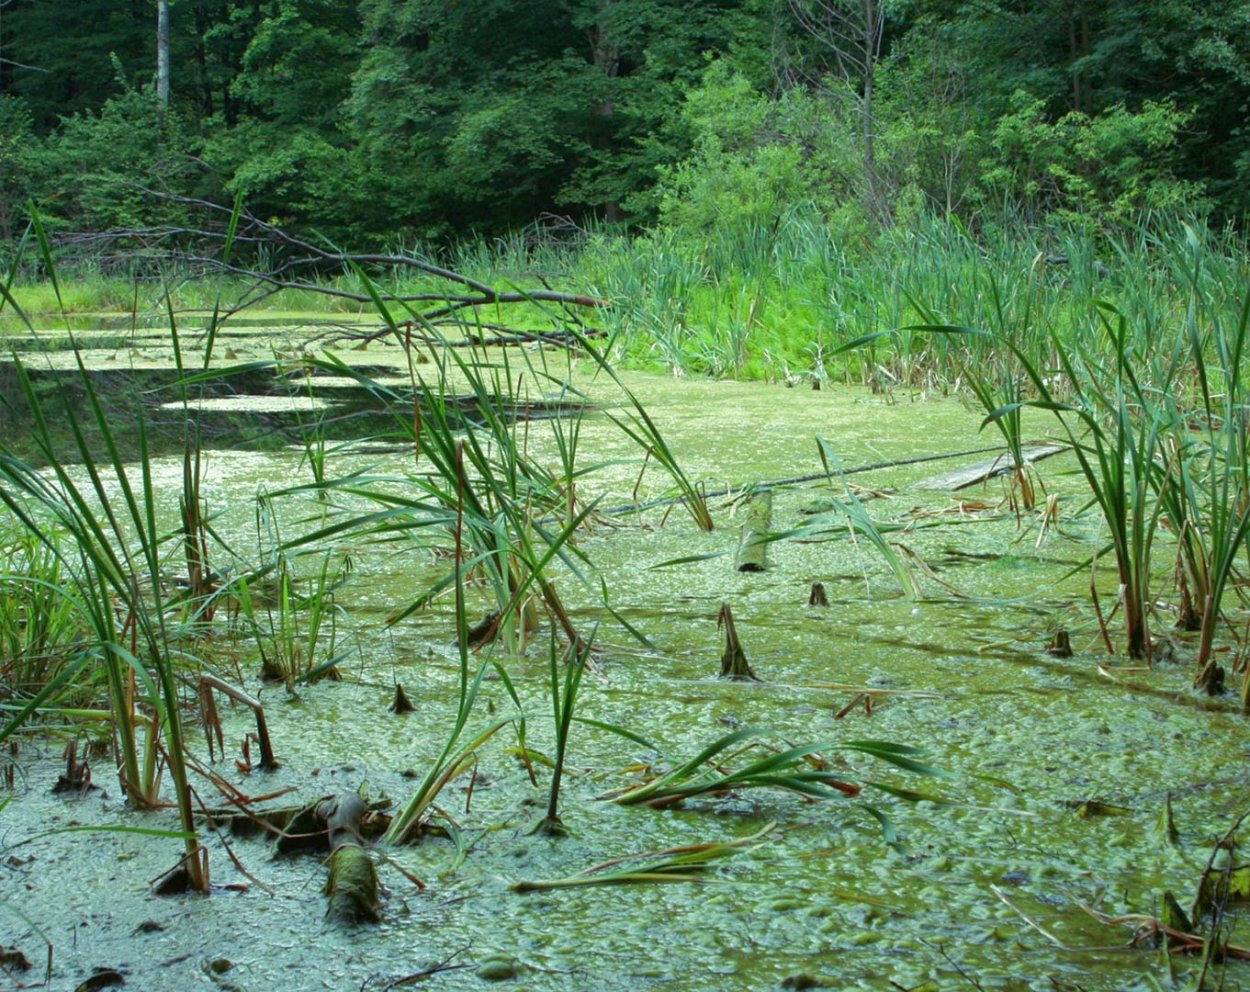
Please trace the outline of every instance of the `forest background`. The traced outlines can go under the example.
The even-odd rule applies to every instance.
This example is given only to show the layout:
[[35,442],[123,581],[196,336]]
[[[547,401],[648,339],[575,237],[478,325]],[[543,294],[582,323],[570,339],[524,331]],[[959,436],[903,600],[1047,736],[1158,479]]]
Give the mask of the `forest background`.
[[774,226],[790,215],[819,220],[850,240],[927,216],[953,216],[970,230],[1017,225],[1102,229],[1152,213],[1183,210],[1221,226],[1243,216],[1250,201],[1250,5],[1238,0],[699,0],[1,0],[0,5],[0,241],[20,237],[33,199],[52,228],[93,231],[195,223],[189,206],[152,199],[147,189],[228,203],[239,193],[254,215],[358,249],[446,243],[516,230],[545,213],[566,214],[579,224],[702,238],[724,224]]

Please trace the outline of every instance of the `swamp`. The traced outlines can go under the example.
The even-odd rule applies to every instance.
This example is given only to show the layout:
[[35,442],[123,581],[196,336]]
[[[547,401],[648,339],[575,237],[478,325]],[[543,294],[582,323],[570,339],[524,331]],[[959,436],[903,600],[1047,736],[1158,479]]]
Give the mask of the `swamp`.
[[1250,988],[1250,241],[1250,15],[1244,0],[527,0],[0,0],[0,989],[390,992],[399,989],[630,992],[796,989],[1210,992]]

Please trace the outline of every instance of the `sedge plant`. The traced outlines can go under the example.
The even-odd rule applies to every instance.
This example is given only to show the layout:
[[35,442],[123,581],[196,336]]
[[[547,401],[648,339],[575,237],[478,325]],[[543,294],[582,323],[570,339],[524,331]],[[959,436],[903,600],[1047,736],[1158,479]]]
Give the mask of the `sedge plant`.
[[18,364],[23,389],[33,414],[32,440],[50,468],[42,472],[9,453],[0,451],[0,498],[18,522],[60,561],[83,608],[93,641],[88,656],[102,670],[110,699],[118,752],[118,776],[129,800],[147,808],[158,804],[158,768],[161,755],[171,773],[186,846],[185,866],[192,888],[207,890],[207,862],[196,838],[179,705],[176,632],[162,585],[162,546],[166,533],[160,528],[146,433],[140,420],[138,477],[126,464],[80,356],[78,370],[105,454],[102,461],[75,419],[70,420],[79,468],[73,469],[58,454],[51,427],[40,409],[39,397],[24,366]]
[[[483,662],[471,678],[469,627],[465,611],[464,570],[460,564],[462,548],[461,531],[456,529],[456,563],[454,581],[457,656],[459,665],[459,687],[455,716],[440,754],[430,765],[424,778],[401,812],[393,818],[386,836],[389,843],[401,843],[415,838],[436,810],[435,801],[444,787],[475,765],[478,751],[499,731],[510,724],[516,724],[520,749],[524,752],[525,723],[519,700],[505,669],[493,661]],[[492,666],[521,715],[494,720],[466,740],[466,732],[483,679]]]
[[[1109,370],[1101,357],[1067,345],[1052,334],[1052,346],[1070,396],[1066,401],[1056,397],[1037,363],[1009,341],[1003,343],[1015,353],[1037,396],[1026,404],[1052,412],[1060,421],[1096,505],[1107,527],[1119,582],[1118,600],[1124,615],[1127,656],[1133,659],[1149,659],[1151,651],[1149,620],[1152,545],[1163,506],[1157,495],[1157,477],[1163,459],[1166,416],[1151,399],[1137,372],[1143,358],[1135,349],[1128,318],[1112,304],[1101,301],[1096,315],[1110,354]],[[1014,401],[987,417],[991,421],[1014,414],[1021,404]]]
[[[0,445],[0,498],[20,527],[56,557],[70,578],[90,632],[90,645],[82,661],[103,671],[114,725],[119,779],[124,794],[137,805],[151,808],[159,803],[159,769],[162,756],[172,778],[185,848],[182,865],[191,888],[208,891],[207,852],[198,844],[179,705],[177,631],[163,588],[161,554],[168,535],[158,522],[159,498],[153,481],[151,453],[143,417],[137,423],[138,466],[128,466],[80,351],[75,347],[76,374],[96,436],[89,439],[77,417],[68,418],[76,466],[64,458],[40,395],[26,366],[14,356],[20,387],[31,418],[30,441],[48,468],[41,471]],[[59,281],[39,212],[32,207],[31,222],[51,284],[60,299]],[[9,736],[47,694],[42,691],[0,730],[0,741]],[[7,285],[2,294],[13,303]]]
[[[1241,307],[1228,318],[1214,289],[1204,285],[1204,251],[1198,235],[1190,229],[1185,242],[1192,299],[1186,314],[1184,343],[1195,388],[1163,390],[1159,401],[1168,411],[1172,437],[1171,455],[1160,479],[1161,494],[1176,532],[1186,595],[1191,595],[1199,637],[1196,662],[1200,669],[1210,664],[1224,596],[1236,573],[1239,555],[1250,534],[1250,443],[1247,439],[1246,355],[1250,312],[1250,294],[1240,282]],[[1234,299],[1236,290],[1225,292]]]

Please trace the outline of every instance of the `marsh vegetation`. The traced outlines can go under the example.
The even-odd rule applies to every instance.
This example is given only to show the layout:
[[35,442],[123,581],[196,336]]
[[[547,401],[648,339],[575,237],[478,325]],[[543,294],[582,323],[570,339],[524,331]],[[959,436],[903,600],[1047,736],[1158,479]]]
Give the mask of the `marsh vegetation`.
[[[59,281],[28,285],[18,264],[4,293],[11,346],[1,496],[5,502],[4,737],[17,872],[34,885],[95,883],[86,843],[59,825],[94,832],[90,850],[112,851],[132,908],[110,914],[102,933],[148,909],[141,892],[155,874],[160,892],[216,892],[205,904],[179,896],[177,919],[196,919],[202,962],[255,978],[295,965],[267,940],[241,960],[219,949],[232,926],[255,926],[251,902],[292,899],[290,927],[316,929],[330,951],[313,965],[332,979],[382,986],[430,970],[525,976],[586,966],[579,945],[622,963],[605,988],[684,982],[695,971],[742,988],[783,980],[864,983],[881,973],[878,943],[890,948],[889,974],[901,983],[971,975],[984,987],[1009,987],[1022,974],[1202,981],[1221,953],[1240,955],[1235,769],[1246,697],[1244,563],[1250,500],[1241,391],[1247,323],[1247,254],[1194,224],[1124,232],[1114,272],[1099,276],[1025,248],[987,260],[985,247],[957,225],[921,229],[846,265],[842,283],[826,283],[831,245],[796,221],[752,265],[770,307],[756,307],[747,336],[719,319],[733,290],[691,276],[685,317],[665,342],[669,253],[609,241],[540,258],[549,283],[594,299],[592,326],[581,312],[526,296],[527,256],[495,259],[516,295],[488,306],[458,307],[428,274],[348,261],[281,311],[234,309],[249,284],[132,282],[130,315],[82,315],[63,305],[72,285],[33,228],[28,248]],[[650,883],[722,881],[672,970],[647,966],[584,918],[602,886],[640,885],[612,910],[642,920],[658,898],[676,915],[663,940],[686,940],[691,896],[644,894]],[[415,927],[431,952],[363,970],[333,950],[353,929]],[[88,970],[107,943],[67,950],[51,932],[64,917],[49,908],[5,902],[29,936],[45,933],[54,975]],[[338,851],[327,878],[336,932],[303,893],[316,862],[273,861],[245,824],[274,835],[282,851],[307,845]],[[833,318],[841,286],[893,296],[890,327]],[[540,948],[490,919],[512,899],[562,921]],[[767,380],[737,383],[690,379],[721,353]],[[985,462],[972,493],[932,474],[952,460]],[[738,572],[740,544],[768,548],[760,571]],[[143,846],[146,875],[128,876],[134,836],[166,838]],[[222,243],[254,229],[245,212],[223,218]],[[37,883],[39,858],[58,851],[70,866]],[[1035,443],[1058,442],[1063,453],[1029,462]],[[750,671],[754,681],[718,681],[716,672]],[[221,886],[250,889],[240,910]],[[1160,908],[1184,903],[1185,926]]]
[[636,0],[66,3],[0,0],[0,875],[0,982],[26,987],[294,988],[741,989],[792,987],[1208,990],[1248,985],[1245,730],[1250,704],[1250,474],[1245,364],[1250,315],[1247,14],[1239,2]]

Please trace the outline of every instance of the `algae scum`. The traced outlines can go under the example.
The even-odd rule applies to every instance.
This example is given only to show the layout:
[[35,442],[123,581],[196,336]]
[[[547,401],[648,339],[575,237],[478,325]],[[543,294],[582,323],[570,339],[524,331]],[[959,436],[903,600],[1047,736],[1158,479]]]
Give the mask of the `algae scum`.
[[[149,885],[178,859],[179,841],[131,831],[176,827],[172,811],[137,812],[121,801],[107,748],[90,758],[95,791],[52,793],[73,728],[62,714],[24,728],[0,811],[0,938],[8,983],[62,989],[120,979],[137,989],[378,989],[400,987],[551,989],[973,988],[1112,989],[1178,987],[1200,970],[1196,956],[1166,955],[1141,936],[1170,890],[1187,910],[1216,844],[1247,807],[1245,721],[1231,701],[1194,694],[1188,665],[1132,666],[1106,653],[1089,593],[1089,559],[1103,540],[1063,454],[1039,470],[1060,509],[1052,523],[1011,513],[1000,481],[955,494],[919,484],[987,455],[908,465],[774,488],[766,569],[748,574],[734,568],[745,502],[710,496],[716,530],[701,532],[671,495],[671,479],[628,438],[622,384],[637,397],[686,475],[710,492],[821,472],[815,437],[823,437],[843,470],[986,447],[977,416],[952,398],[622,375],[620,385],[589,363],[533,351],[511,358],[497,398],[528,455],[558,474],[576,422],[576,511],[601,500],[572,539],[579,554],[547,565],[571,624],[595,639],[569,730],[559,811],[566,834],[537,831],[557,750],[549,661],[553,620],[541,610],[524,655],[507,653],[503,638],[477,648],[471,665],[492,657],[469,719],[469,735],[523,712],[484,745],[442,791],[418,842],[376,847],[384,892],[376,925],[325,921],[324,869],[316,857],[274,856],[269,838],[231,835],[225,815],[200,824],[212,869],[212,896],[153,896]],[[247,365],[275,358],[274,330],[222,333],[215,362],[236,369],[182,401],[167,338],[82,336],[83,357],[107,401],[123,382],[149,389],[147,416],[176,440],[152,452],[151,477],[174,528],[185,463],[176,439],[184,419],[201,420],[202,496],[215,542],[209,558],[223,576],[282,561],[289,583],[253,593],[251,636],[204,632],[186,654],[261,699],[280,769],[260,771],[250,711],[218,701],[227,753],[211,761],[202,737],[189,745],[204,770],[192,783],[204,807],[262,810],[356,792],[393,815],[406,804],[449,738],[461,688],[452,589],[401,619],[396,616],[447,570],[449,538],[337,529],[344,513],[361,513],[366,485],[398,494],[424,470],[408,445],[378,433],[411,414],[384,392],[412,382],[398,346],[339,351],[340,370],[304,367],[304,330],[277,344],[281,369]],[[827,743],[808,763],[846,781],[873,780],[928,796],[912,802],[878,789],[826,800],[765,788],[712,792],[673,806],[622,806],[606,799],[746,727],[766,727],[769,747]],[[624,856],[744,840],[688,883],[647,882],[515,892],[515,883],[567,877]],[[334,659],[343,681],[260,682],[260,653],[302,644],[304,671]],[[913,746],[946,774],[920,778],[836,745],[866,739]],[[758,682],[718,680],[724,603]],[[830,499],[875,518],[902,574]],[[49,367],[71,368],[69,353],[27,353],[37,389]],[[478,578],[463,590],[470,624],[493,608]],[[318,587],[330,618],[314,632],[298,597]],[[1228,989],[1250,984],[1244,963],[1212,964]],[[1069,630],[1075,655],[1055,658],[1045,650],[1058,628]],[[768,754],[761,746],[716,757],[735,769]],[[408,715],[388,711],[398,682],[415,705]],[[1115,599],[1114,574],[1098,574],[1104,608]],[[325,490],[291,488],[320,479],[356,480]],[[447,391],[461,396],[463,374],[449,365]],[[468,403],[458,432],[482,428]],[[10,411],[6,434],[22,430],[23,412]],[[1229,913],[1231,943],[1250,943]],[[893,847],[868,805],[889,818]],[[828,605],[808,605],[818,581]]]

